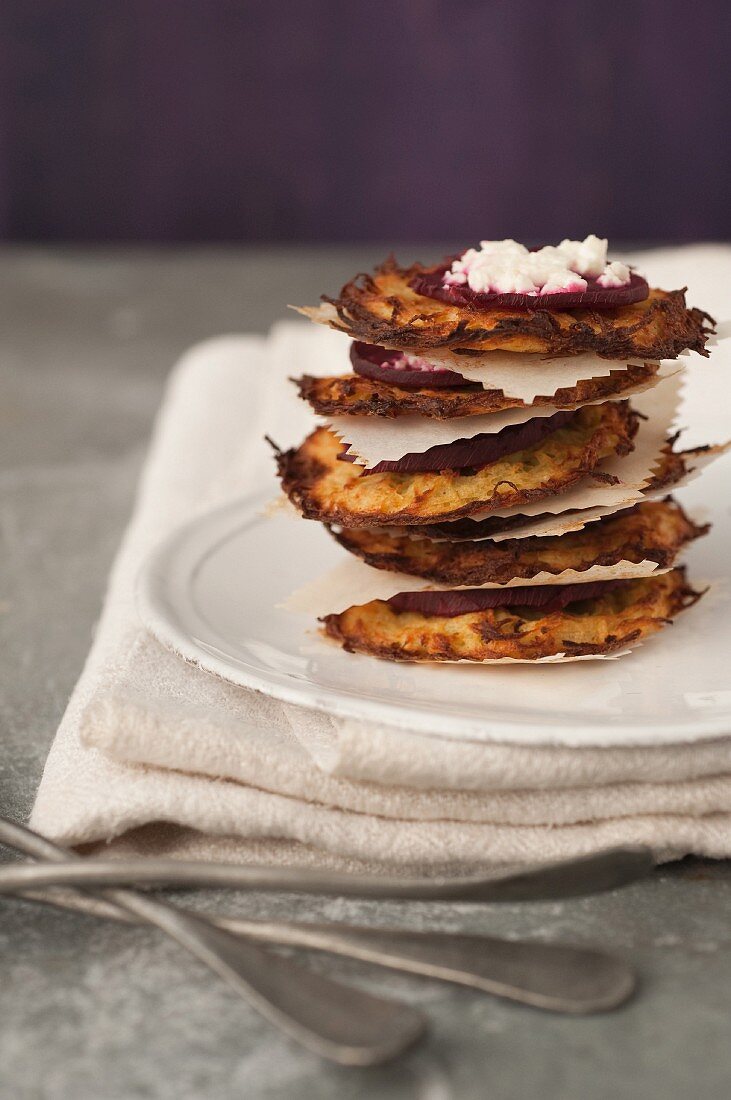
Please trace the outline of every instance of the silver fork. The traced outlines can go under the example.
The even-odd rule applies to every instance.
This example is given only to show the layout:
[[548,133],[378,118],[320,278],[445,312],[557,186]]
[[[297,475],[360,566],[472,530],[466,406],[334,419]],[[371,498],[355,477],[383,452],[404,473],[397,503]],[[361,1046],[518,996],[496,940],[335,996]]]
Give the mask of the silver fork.
[[[284,922],[209,915],[205,919],[238,935],[269,944],[313,950],[348,957],[390,969],[448,982],[551,1012],[585,1014],[607,1011],[624,1003],[636,988],[635,972],[626,963],[602,951],[570,945],[510,940],[488,936],[308,922]],[[119,920],[131,919],[111,905],[91,901],[71,889],[51,889],[17,895],[26,900]]]
[[[213,918],[219,926],[260,941],[325,951],[456,983],[552,1011],[569,1012],[595,1012],[614,1007],[627,999],[635,985],[633,971],[624,963],[602,952],[570,946],[501,940],[493,937],[297,923],[248,921],[237,918]],[[604,889],[634,880],[652,861],[646,850],[619,850],[498,879],[442,880],[442,887],[450,893],[458,886],[471,890],[470,901],[489,891],[489,900],[507,900],[514,896],[567,896]],[[202,870],[207,872],[206,885],[215,871],[215,885],[252,885],[263,880],[269,889],[322,889],[354,895],[419,896],[420,888],[428,887],[428,896],[440,895],[439,881],[372,879],[328,875],[302,876],[300,872],[218,865],[181,864],[176,861],[157,861],[151,877],[158,883],[163,869],[189,886],[200,882]],[[45,868],[12,866],[0,869],[0,892],[18,892],[27,897],[78,908],[79,901],[47,890],[59,885],[72,886],[84,881],[77,861],[64,867]],[[103,870],[105,881],[117,881],[126,864],[93,860],[86,865],[94,870],[96,879]],[[141,864],[133,861],[134,879],[139,882]],[[25,846],[20,849],[37,856],[39,850]],[[0,839],[9,840],[0,820]],[[121,916],[113,908],[102,915]]]
[[[0,870],[0,893],[47,886],[71,885],[79,887],[120,886],[237,888],[397,900],[484,902],[512,902],[562,899],[590,895],[623,886],[646,876],[654,866],[652,852],[645,847],[620,847],[606,850],[590,855],[505,875],[440,878],[403,878],[384,876],[365,876],[299,869],[149,858],[105,860],[95,857],[52,868],[44,866],[11,866]],[[64,849],[55,848],[58,862],[58,852],[69,855]]]
[[[303,1046],[332,1061],[346,1065],[376,1065],[395,1057],[418,1039],[427,1025],[424,1017],[411,1007],[362,992],[318,975],[198,917],[162,901],[128,889],[108,888],[90,893],[128,913],[159,928],[209,967],[263,1016]],[[85,861],[35,833],[7,819],[0,819],[0,842],[23,851],[34,858],[59,864],[59,869]],[[42,866],[17,870],[43,870]],[[0,871],[15,870],[12,865]]]

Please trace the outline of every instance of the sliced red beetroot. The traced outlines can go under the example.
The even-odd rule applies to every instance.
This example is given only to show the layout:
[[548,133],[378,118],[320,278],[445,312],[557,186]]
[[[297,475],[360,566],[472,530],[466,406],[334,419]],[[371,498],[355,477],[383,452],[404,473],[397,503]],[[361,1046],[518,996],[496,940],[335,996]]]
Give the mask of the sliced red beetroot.
[[547,613],[559,610],[578,601],[599,598],[625,582],[621,580],[607,580],[580,584],[529,586],[521,586],[498,589],[476,589],[410,592],[400,593],[388,600],[389,605],[397,612],[413,611],[428,616],[451,617],[497,608],[516,607],[541,610]]
[[569,291],[535,295],[516,293],[489,293],[473,291],[468,285],[448,286],[443,285],[444,274],[451,266],[451,260],[436,269],[416,276],[409,285],[418,294],[464,307],[477,309],[504,308],[532,311],[541,310],[557,310],[578,308],[597,309],[613,308],[644,300],[650,295],[647,281],[636,273],[631,274],[629,284],[617,287],[605,287],[600,284],[597,277],[584,276],[588,288],[583,292]]
[[[483,467],[504,457],[535,445],[570,421],[577,414],[572,410],[558,412],[548,417],[535,417],[521,424],[509,426],[496,433],[482,433],[467,439],[459,439],[449,444],[437,445],[424,452],[407,454],[400,459],[379,462],[363,473],[370,474],[385,472],[433,472]],[[344,450],[338,457],[346,461],[356,461],[355,456],[346,454]]]
[[[540,513],[534,516],[519,514],[507,517],[495,516],[488,516],[480,520],[467,518],[459,520],[427,525],[420,529],[427,537],[440,539],[445,538],[449,541],[469,541],[487,539],[498,534],[544,520],[550,513]],[[577,509],[569,510],[562,514],[569,514]]]
[[399,362],[405,361],[403,353],[360,342],[352,342],[350,350],[350,357],[354,372],[369,379],[386,382],[403,389],[442,388],[456,388],[478,390],[482,388],[479,383],[470,382],[458,373],[447,369],[428,371],[398,366]]

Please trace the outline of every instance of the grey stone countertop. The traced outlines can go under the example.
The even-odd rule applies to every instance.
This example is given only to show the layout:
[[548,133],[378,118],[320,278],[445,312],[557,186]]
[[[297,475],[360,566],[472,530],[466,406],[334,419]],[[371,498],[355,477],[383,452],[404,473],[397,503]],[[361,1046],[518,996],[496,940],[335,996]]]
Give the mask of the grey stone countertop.
[[[395,1066],[370,1070],[335,1069],[289,1044],[198,965],[154,933],[9,900],[0,900],[0,1096],[97,1100],[117,1098],[359,1100],[363,1098],[606,1100],[620,1098],[717,1100],[731,1094],[728,1028],[731,1005],[731,875],[726,864],[686,860],[629,889],[591,899],[521,906],[405,905],[259,895],[205,896],[197,904],[246,914],[416,925],[606,945],[636,963],[643,988],[631,1005],[613,1014],[581,1018],[548,1015],[452,987],[319,956],[312,963],[354,983],[422,1005],[432,1023],[429,1039]],[[4,814],[26,819],[50,741],[87,651],[110,563],[130,509],[134,485],[166,373],[186,345],[223,331],[265,331],[291,301],[308,302],[383,256],[382,249],[268,249],[98,250],[5,248],[0,254],[0,714],[1,718],[0,805]]]

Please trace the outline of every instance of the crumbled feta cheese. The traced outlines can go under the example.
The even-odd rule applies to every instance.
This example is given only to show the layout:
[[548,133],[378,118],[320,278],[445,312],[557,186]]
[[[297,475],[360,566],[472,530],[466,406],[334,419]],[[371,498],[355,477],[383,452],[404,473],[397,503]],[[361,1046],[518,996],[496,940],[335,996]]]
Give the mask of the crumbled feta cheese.
[[615,261],[608,264],[603,273],[597,280],[599,284],[605,287],[615,287],[624,285],[630,281],[630,270],[625,264]]
[[477,293],[520,293],[534,296],[560,292],[584,292],[587,288],[587,277],[596,279],[601,286],[610,287],[624,286],[631,280],[628,266],[617,262],[607,263],[607,240],[590,235],[583,241],[564,240],[557,246],[548,246],[532,252],[514,240],[492,241],[480,241],[480,249],[469,249],[451,265],[443,280],[445,286],[467,285]]
[[394,352],[393,357],[388,363],[389,369],[415,371],[427,373],[437,372],[445,369],[437,364],[412,355],[406,352]]

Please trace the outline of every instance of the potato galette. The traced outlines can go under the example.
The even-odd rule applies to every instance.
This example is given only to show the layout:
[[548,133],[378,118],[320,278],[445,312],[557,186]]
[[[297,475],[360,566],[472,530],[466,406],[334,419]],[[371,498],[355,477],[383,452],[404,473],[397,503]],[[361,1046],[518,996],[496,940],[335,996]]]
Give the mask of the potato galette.
[[327,324],[368,343],[396,349],[425,351],[429,349],[502,350],[524,353],[575,354],[591,351],[609,359],[638,358],[653,360],[676,357],[687,348],[706,355],[705,344],[715,322],[706,312],[686,306],[684,290],[651,289],[645,300],[608,309],[574,308],[561,310],[551,309],[484,308],[452,304],[417,293],[410,285],[414,279],[444,266],[440,264],[431,268],[416,264],[402,269],[392,256],[372,274],[360,274],[345,285],[335,299],[323,295],[324,306],[300,310],[312,319]]
[[503,658],[535,660],[560,654],[575,656],[609,654],[646,639],[701,596],[687,584],[682,568],[658,576],[613,582],[609,590],[597,598],[574,601],[559,611],[544,612],[537,608],[501,607],[448,617],[394,609],[390,603],[378,600],[323,618],[324,632],[347,650],[399,662],[488,661]]
[[625,561],[636,563],[649,560],[664,568],[672,565],[678,553],[691,541],[707,532],[710,525],[696,526],[677,502],[669,498],[663,501],[645,501],[629,509],[614,513],[578,531],[556,536],[517,539],[450,542],[411,537],[406,533],[391,533],[375,528],[339,529],[331,532],[343,547],[375,568],[409,574],[441,584],[458,586],[507,583],[516,579],[528,579],[540,573],[558,574],[567,569],[582,572],[595,565],[610,566]]
[[[505,396],[504,391],[467,385],[461,388],[433,388],[405,389],[391,383],[354,374],[320,377],[306,375],[294,380],[301,396],[319,415],[372,415],[391,418],[415,414],[437,419],[444,419],[493,413],[511,408],[528,407],[523,400]],[[625,392],[650,383],[657,372],[659,363],[620,365],[605,376],[582,380],[574,386],[561,388],[553,395],[537,397],[532,406],[554,405],[558,408],[570,407],[582,403],[622,396]]]
[[393,472],[367,473],[355,464],[338,459],[344,448],[338,438],[324,427],[316,429],[299,448],[277,453],[278,470],[285,493],[305,517],[350,527],[434,523],[462,518],[483,510],[509,507],[555,495],[593,471],[606,457],[631,452],[638,419],[626,402],[611,402],[580,407],[565,425],[547,436],[538,444],[476,469],[413,473]]

